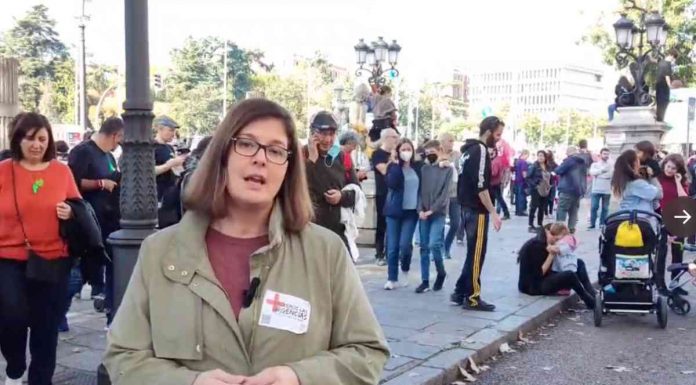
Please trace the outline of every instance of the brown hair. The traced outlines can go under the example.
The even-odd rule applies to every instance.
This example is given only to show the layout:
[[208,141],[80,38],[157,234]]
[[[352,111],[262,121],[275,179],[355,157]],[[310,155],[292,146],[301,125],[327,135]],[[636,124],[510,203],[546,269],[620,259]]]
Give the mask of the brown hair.
[[[9,130],[11,134],[10,139],[10,147],[12,159],[19,161],[24,158],[21,148],[21,141],[25,138],[33,139],[40,129],[45,128],[48,134],[48,144],[42,160],[44,162],[48,162],[56,158],[56,149],[51,125],[45,116],[34,112],[21,113],[14,117],[10,123]],[[33,131],[31,135],[28,134]]]
[[641,151],[646,155],[648,159],[653,158],[656,152],[655,146],[652,142],[645,140],[647,141],[643,141],[639,142],[635,145],[635,149],[639,151]]
[[611,181],[612,192],[618,197],[621,197],[627,186],[631,181],[638,179],[634,169],[634,164],[638,159],[636,151],[630,149],[625,151],[616,159],[613,173]]
[[661,168],[664,173],[665,166],[668,162],[672,162],[676,166],[677,172],[681,175],[683,179],[683,183],[689,182],[689,174],[687,171],[686,164],[683,157],[679,154],[674,153],[668,155],[662,160],[661,164]]
[[551,224],[550,224],[547,229],[553,236],[565,235],[570,232],[566,224],[562,222],[556,222]]
[[192,177],[192,181],[185,191],[184,198],[185,207],[189,210],[205,213],[213,218],[221,218],[227,215],[227,164],[233,141],[243,128],[256,121],[267,119],[278,119],[284,124],[289,143],[288,148],[291,154],[288,160],[288,168],[278,196],[283,213],[285,230],[289,232],[301,232],[312,219],[314,214],[306,180],[304,160],[300,153],[300,147],[296,135],[295,124],[289,112],[277,103],[261,98],[251,98],[243,101],[232,107],[217,128],[210,143]]

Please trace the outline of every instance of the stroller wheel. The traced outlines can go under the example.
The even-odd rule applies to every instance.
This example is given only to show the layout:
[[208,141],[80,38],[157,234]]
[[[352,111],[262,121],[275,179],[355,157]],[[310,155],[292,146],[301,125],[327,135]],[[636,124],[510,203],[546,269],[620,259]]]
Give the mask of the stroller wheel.
[[690,303],[686,300],[677,295],[668,297],[668,304],[669,308],[677,314],[682,316],[686,315],[691,311],[691,307]]
[[667,302],[668,302],[667,298],[661,295],[660,295],[657,300],[656,306],[656,310],[658,321],[660,328],[665,329],[667,325],[668,317],[668,306]]
[[601,327],[603,315],[603,302],[601,292],[597,292],[595,295],[594,318],[594,325],[597,327]]

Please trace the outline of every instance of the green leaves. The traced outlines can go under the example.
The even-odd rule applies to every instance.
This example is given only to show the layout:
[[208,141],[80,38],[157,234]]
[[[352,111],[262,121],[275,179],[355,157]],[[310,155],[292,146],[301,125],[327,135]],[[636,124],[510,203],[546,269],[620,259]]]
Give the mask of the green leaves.
[[[186,39],[183,46],[172,51],[172,70],[165,82],[164,101],[171,103],[171,114],[182,126],[183,131],[194,133],[205,134],[213,131],[222,117],[224,70],[224,40],[211,36],[197,39],[190,37]],[[235,101],[242,100],[251,89],[254,72],[253,66],[257,65],[261,68],[269,68],[262,60],[264,55],[259,51],[245,50],[228,40],[227,47],[227,74],[228,92],[227,97],[228,105],[232,105]]]
[[69,56],[66,46],[61,42],[55,29],[55,21],[48,16],[48,8],[43,5],[35,5],[23,18],[17,19],[14,27],[5,32],[0,50],[0,55],[15,57],[20,61],[20,101],[24,110],[37,111],[43,92],[42,85],[56,79],[56,73],[58,68]]

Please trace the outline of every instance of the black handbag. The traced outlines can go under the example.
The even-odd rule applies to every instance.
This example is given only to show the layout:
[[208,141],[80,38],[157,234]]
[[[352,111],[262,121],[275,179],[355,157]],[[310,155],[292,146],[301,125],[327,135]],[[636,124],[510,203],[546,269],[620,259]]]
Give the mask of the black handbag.
[[13,163],[12,167],[13,191],[14,202],[18,220],[23,234],[25,246],[27,250],[28,256],[25,272],[26,278],[38,281],[52,283],[58,283],[66,279],[71,266],[71,262],[70,258],[60,258],[52,260],[45,259],[33,250],[29,241],[24,227],[19,208],[17,198],[15,172]]

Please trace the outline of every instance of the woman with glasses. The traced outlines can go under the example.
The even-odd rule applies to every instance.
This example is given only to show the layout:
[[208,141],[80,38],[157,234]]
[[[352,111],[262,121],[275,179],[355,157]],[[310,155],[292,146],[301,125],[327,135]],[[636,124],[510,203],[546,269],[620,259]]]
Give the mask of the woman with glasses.
[[248,99],[233,107],[219,126],[185,192],[186,213],[180,223],[157,233],[144,241],[127,291],[109,332],[105,364],[114,385],[168,384],[191,384],[195,385],[238,384],[252,385],[377,384],[388,355],[386,343],[355,269],[341,240],[332,232],[310,223],[313,213],[294,123],[289,113],[276,103],[263,99]]

